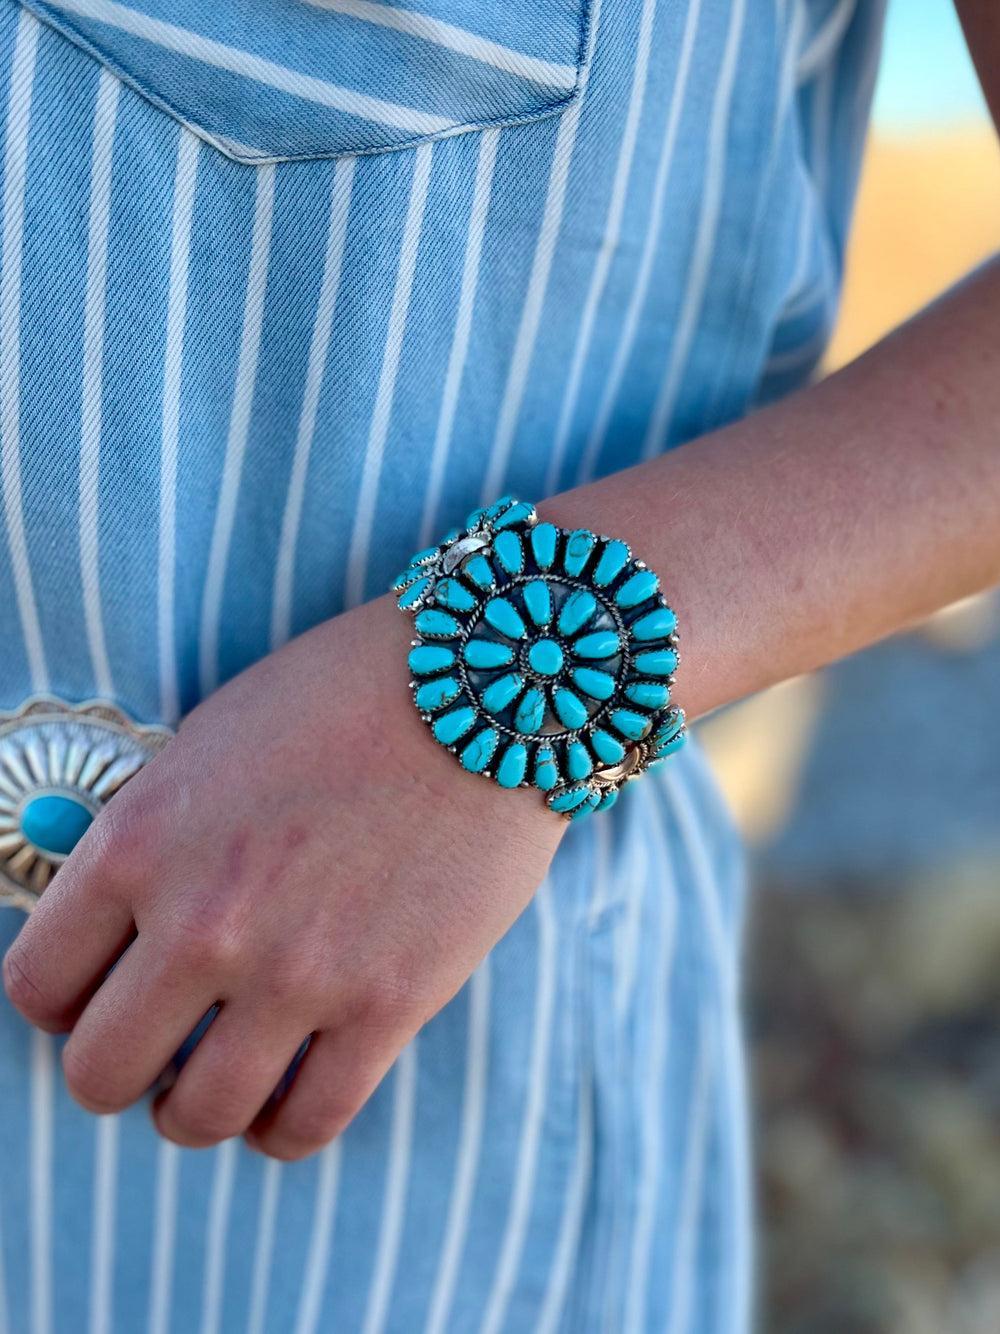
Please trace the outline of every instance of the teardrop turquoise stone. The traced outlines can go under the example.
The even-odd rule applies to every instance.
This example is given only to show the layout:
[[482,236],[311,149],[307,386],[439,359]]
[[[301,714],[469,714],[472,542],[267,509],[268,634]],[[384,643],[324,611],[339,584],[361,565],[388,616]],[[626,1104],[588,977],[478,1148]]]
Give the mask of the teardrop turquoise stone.
[[549,806],[554,811],[565,813],[573,810],[587,800],[591,790],[585,784],[568,788],[549,799]]
[[408,587],[398,598],[398,605],[401,609],[406,610],[415,605],[427,590],[431,582],[427,576],[419,578]]
[[573,652],[579,657],[592,660],[603,659],[614,655],[620,650],[620,642],[618,636],[614,631],[602,630],[581,637],[573,644]]
[[581,819],[590,814],[593,810],[597,808],[601,800],[601,793],[598,791],[591,791],[588,795],[585,801],[576,806],[570,813],[570,820],[576,820]]
[[591,593],[585,589],[577,589],[566,600],[562,607],[558,621],[558,628],[561,634],[569,636],[574,634],[583,627],[596,611],[596,601]]
[[522,592],[524,603],[529,615],[534,623],[540,626],[547,625],[551,620],[553,610],[550,590],[545,580],[534,580],[524,585]]
[[534,507],[526,502],[518,502],[505,511],[500,517],[495,520],[493,525],[495,530],[508,528],[518,523],[530,519],[534,512]]
[[612,711],[609,721],[615,729],[631,740],[638,740],[649,730],[649,718],[630,710],[620,709]]
[[463,767],[470,772],[480,772],[487,767],[496,749],[499,738],[496,729],[486,728],[477,733],[461,752],[460,761]]
[[509,705],[519,695],[524,683],[523,678],[518,673],[509,673],[490,684],[483,693],[482,698],[483,705],[489,713],[496,715]]
[[466,644],[463,655],[466,662],[472,668],[487,669],[505,666],[513,660],[513,650],[507,645],[481,638],[472,638]]
[[495,582],[493,570],[489,563],[483,555],[475,554],[466,560],[462,566],[463,573],[480,588],[492,588]]
[[551,791],[557,784],[559,780],[559,775],[553,751],[548,747],[540,747],[536,756],[534,776],[535,785],[542,791]]
[[528,660],[533,670],[543,675],[554,676],[558,674],[562,668],[564,659],[562,649],[556,640],[545,638],[538,640],[529,647],[528,654]]
[[619,589],[615,596],[617,603],[624,608],[636,606],[658,591],[658,578],[654,572],[649,570],[640,570],[629,578]]
[[516,710],[515,719],[515,725],[518,731],[524,734],[535,733],[541,728],[545,713],[545,698],[541,691],[534,689],[529,689],[525,694]]
[[64,857],[70,853],[93,821],[94,814],[80,799],[64,794],[43,794],[31,798],[22,809],[20,820],[21,831],[28,840],[44,852]]
[[485,516],[491,519],[497,516],[510,506],[515,503],[515,497],[510,494],[506,494],[495,501],[488,507],[483,512]]
[[414,623],[417,630],[420,634],[432,637],[452,638],[457,636],[460,628],[457,619],[448,613],[437,609],[428,608],[418,612]]
[[594,534],[588,530],[580,529],[570,533],[567,538],[563,559],[563,566],[567,574],[571,576],[578,576],[584,568],[596,542]]
[[660,651],[648,652],[637,655],[634,660],[634,667],[638,673],[652,676],[665,677],[672,675],[676,669],[678,661],[676,652],[670,648]]
[[510,574],[519,574],[523,568],[524,560],[524,553],[520,537],[514,532],[507,531],[499,533],[494,540],[493,547],[497,559],[503,568]]
[[511,639],[518,639],[523,637],[527,631],[523,620],[511,602],[504,598],[498,597],[490,600],[486,605],[484,611],[485,618],[490,625],[500,633]]
[[567,770],[570,778],[576,780],[586,778],[591,773],[593,766],[589,753],[584,745],[576,740],[567,747]]
[[602,701],[609,699],[614,692],[615,684],[615,678],[607,673],[589,668],[576,668],[572,673],[573,682],[590,697]]
[[651,740],[654,747],[658,749],[664,746],[677,736],[684,724],[685,718],[684,712],[679,709],[671,712],[654,734]]
[[634,639],[644,641],[665,638],[674,632],[677,627],[677,617],[670,607],[660,607],[636,620],[631,627],[631,633]]
[[602,729],[596,729],[590,736],[590,741],[593,748],[598,757],[604,765],[614,765],[619,763],[624,759],[625,749],[621,742]]
[[453,677],[445,677],[437,680],[425,683],[416,690],[415,701],[418,708],[425,712],[431,712],[443,707],[456,698],[461,691],[460,681]]
[[442,605],[453,610],[462,611],[472,610],[476,604],[473,595],[461,584],[453,578],[447,578],[438,582],[434,591],[435,600]]
[[597,586],[603,587],[611,583],[629,561],[630,557],[629,545],[615,538],[607,543],[594,571],[593,580]]
[[549,523],[540,523],[532,529],[531,536],[532,549],[538,566],[543,570],[551,567],[555,559],[557,532],[556,527]]
[[526,772],[527,756],[527,749],[522,743],[512,742],[506,747],[496,772],[496,778],[499,785],[508,788],[516,788],[522,781]]
[[653,682],[637,682],[628,686],[625,691],[625,696],[632,702],[649,709],[656,709],[664,707],[669,702],[670,694],[669,688],[664,684]]
[[553,700],[556,713],[563,725],[570,729],[578,729],[585,724],[589,716],[586,708],[577,695],[564,687],[555,690]]
[[448,746],[452,744],[469,730],[475,722],[476,716],[475,710],[469,706],[462,706],[438,718],[433,725],[433,733],[436,739],[443,745]]
[[430,645],[421,645],[413,648],[410,652],[408,660],[410,668],[416,675],[429,675],[437,671],[450,667],[455,662],[455,655],[452,650],[444,646]]

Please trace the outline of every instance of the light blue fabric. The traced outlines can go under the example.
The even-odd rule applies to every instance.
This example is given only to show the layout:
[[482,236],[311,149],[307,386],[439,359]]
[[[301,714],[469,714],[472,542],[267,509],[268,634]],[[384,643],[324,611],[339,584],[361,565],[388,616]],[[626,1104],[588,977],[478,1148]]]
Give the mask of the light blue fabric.
[[[206,5],[197,0],[0,0],[0,104],[5,108],[0,243],[0,706],[13,707],[33,691],[113,698],[139,719],[174,721],[222,681],[307,626],[380,592],[409,555],[478,504],[511,489],[533,500],[680,443],[803,381],[829,332],[878,46],[878,0],[548,0],[488,6],[479,0],[242,0]],[[750,1285],[748,1169],[736,992],[743,862],[728,818],[696,747],[628,791],[611,814],[571,830],[537,899],[453,1003],[421,1032],[344,1138],[313,1161],[278,1166],[234,1143],[200,1154],[160,1143],[143,1107],[98,1121],[71,1103],[58,1076],[58,1045],[0,1004],[0,1331],[451,1332],[744,1331]],[[4,945],[21,919],[1,912]]]

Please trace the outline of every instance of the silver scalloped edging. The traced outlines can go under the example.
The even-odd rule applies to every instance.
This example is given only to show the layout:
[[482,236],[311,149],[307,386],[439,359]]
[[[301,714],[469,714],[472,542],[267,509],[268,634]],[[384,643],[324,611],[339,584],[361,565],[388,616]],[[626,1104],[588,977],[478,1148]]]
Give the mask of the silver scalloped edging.
[[508,495],[490,507],[474,510],[463,529],[450,531],[439,546],[418,551],[393,586],[400,608],[413,615],[416,634],[409,657],[414,702],[437,741],[455,754],[464,768],[508,787],[536,786],[554,811],[573,819],[613,805],[623,784],[679,749],[686,736],[683,712],[669,704],[678,661],[676,618],[660,590],[658,579],[622,540],[539,522],[533,506]]

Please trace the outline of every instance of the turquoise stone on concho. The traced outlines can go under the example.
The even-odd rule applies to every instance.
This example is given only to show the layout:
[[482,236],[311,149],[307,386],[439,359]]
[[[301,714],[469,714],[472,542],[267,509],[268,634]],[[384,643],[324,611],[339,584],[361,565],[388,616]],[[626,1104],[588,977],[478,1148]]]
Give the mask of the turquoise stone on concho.
[[628,543],[581,528],[568,531],[537,520],[532,507],[509,496],[470,513],[465,529],[450,532],[439,547],[419,552],[395,584],[399,604],[410,610],[418,639],[409,654],[415,701],[439,742],[453,750],[466,770],[488,776],[505,789],[533,783],[557,812],[573,820],[612,806],[622,784],[684,742],[683,714],[670,708],[670,688],[677,665],[676,617],[661,594],[657,575],[633,558]]
[[94,814],[83,802],[74,796],[55,793],[39,795],[29,800],[21,810],[20,827],[25,837],[41,851],[59,856],[68,856],[93,821]]

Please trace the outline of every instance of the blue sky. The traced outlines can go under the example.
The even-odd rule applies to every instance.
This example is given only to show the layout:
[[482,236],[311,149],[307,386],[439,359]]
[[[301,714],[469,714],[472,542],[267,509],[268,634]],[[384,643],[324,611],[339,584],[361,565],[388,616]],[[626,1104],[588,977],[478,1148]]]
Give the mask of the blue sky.
[[890,0],[881,68],[874,109],[875,120],[879,127],[894,130],[922,129],[932,125],[955,125],[985,118],[986,111],[951,0]]

